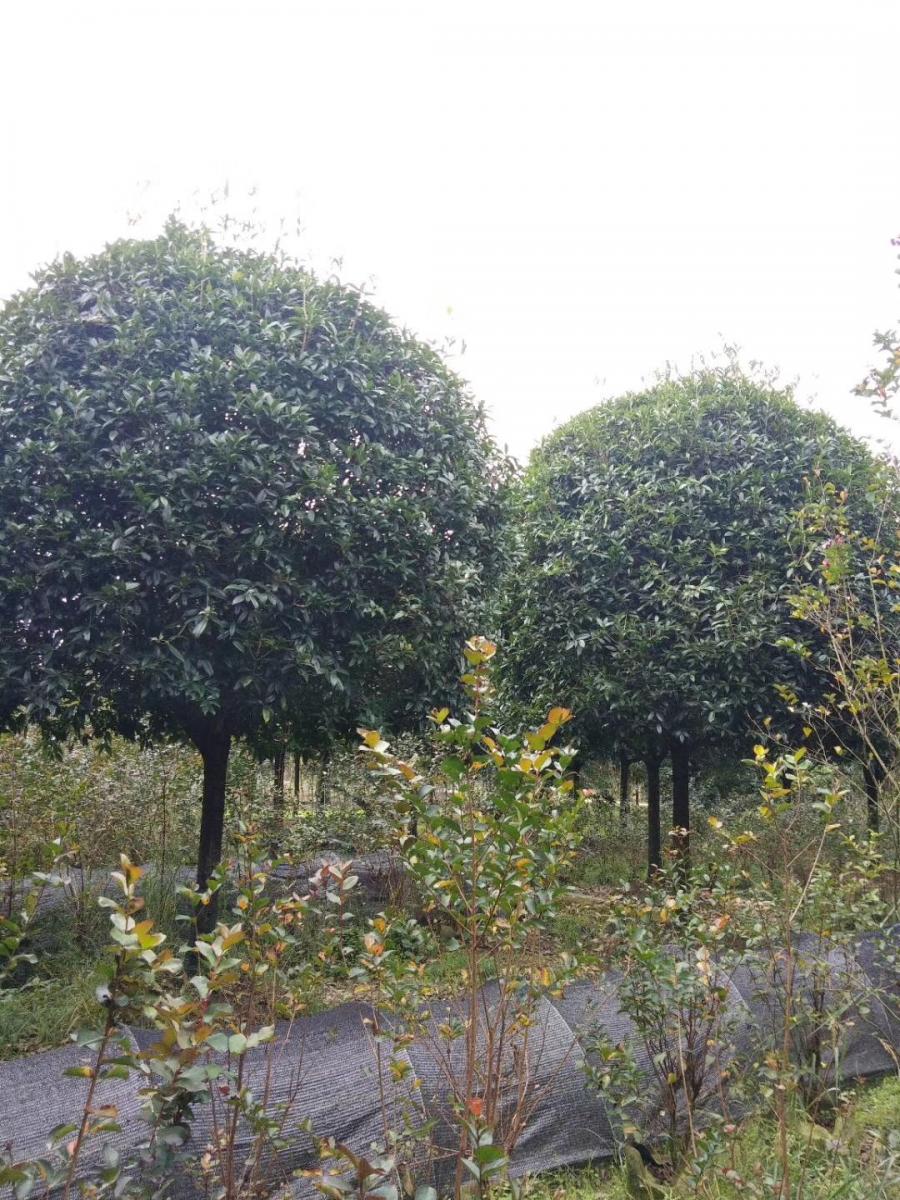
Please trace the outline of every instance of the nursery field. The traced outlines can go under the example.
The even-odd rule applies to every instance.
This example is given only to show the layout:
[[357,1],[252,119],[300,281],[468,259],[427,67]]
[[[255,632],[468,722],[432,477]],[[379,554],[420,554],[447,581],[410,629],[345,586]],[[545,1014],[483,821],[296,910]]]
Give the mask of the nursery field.
[[[594,406],[553,430],[521,469],[491,437],[484,410],[441,357],[353,288],[248,239],[245,227],[195,228],[172,216],[155,239],[124,239],[89,258],[59,257],[0,310],[0,1183],[15,1200],[314,1200],[424,1200],[586,1196],[889,1200],[900,1195],[900,482],[896,460],[855,438],[758,367],[745,372],[735,354]],[[875,339],[886,360],[856,390],[889,414],[900,383],[896,337]]]
[[[444,1135],[467,1126],[476,1145],[484,1107],[458,1108],[463,1091],[494,1107],[482,1170],[494,1191],[542,1197],[772,1196],[787,1169],[807,1197],[900,1195],[900,1059],[889,1034],[899,1028],[895,874],[866,835],[866,791],[852,771],[780,764],[779,777],[792,802],[772,806],[772,764],[765,760],[707,774],[694,799],[698,815],[689,873],[674,859],[646,879],[646,778],[632,770],[626,806],[611,798],[621,782],[617,763],[585,765],[579,795],[564,791],[531,827],[520,796],[496,824],[479,812],[472,841],[447,828],[446,804],[416,806],[396,788],[413,766],[443,775],[443,792],[464,783],[429,742],[407,740],[403,759],[371,736],[320,761],[262,760],[239,748],[232,759],[228,791],[229,866],[220,886],[221,933],[200,1000],[160,998],[186,985],[197,894],[194,879],[198,764],[193,752],[173,744],[144,750],[126,742],[50,747],[33,731],[0,739],[7,975],[0,997],[0,1046],[11,1067],[76,1038],[82,1057],[48,1064],[74,1105],[81,1093],[62,1074],[95,1055],[96,1075],[149,1071],[140,1088],[184,1136],[198,1188],[248,1186],[228,1175],[249,1169],[261,1188],[286,1187],[294,1174],[336,1194],[371,1194],[401,1168],[407,1177],[449,1182],[432,1129],[374,1095],[375,1078],[403,1079],[406,1046],[417,1038],[434,1064],[449,1064]],[[243,1063],[262,1053],[273,1078],[291,1070],[276,1030],[303,1029],[306,1018],[344,1012],[350,1002],[391,1023],[373,1037],[344,1026],[338,1041],[351,1053],[376,1126],[393,1114],[389,1148],[359,1185],[359,1145],[314,1143],[304,1159],[273,1172],[262,1144],[286,1147],[322,1109],[316,1072],[298,1072],[296,1092],[269,1100],[279,1128],[261,1127]],[[578,1030],[578,1067],[567,1044],[559,1061],[583,1077],[584,1090],[554,1109],[555,1070],[545,1066],[539,994],[572,995],[591,985],[597,1008]],[[749,1050],[722,994],[749,953],[773,961],[794,942],[799,983],[763,972],[746,997],[773,990],[754,1018],[773,1025]],[[496,1057],[480,1043],[466,1073],[465,1026],[425,1029],[424,1011],[470,998],[494,984],[516,999],[481,1010],[486,1031],[510,1043]],[[219,1119],[241,1150],[228,1152],[203,1118],[197,1081],[169,1110],[180,1074],[199,1071],[204,1087],[225,1088]],[[498,909],[471,903],[463,882],[495,867],[505,854],[517,856]],[[861,932],[879,931],[883,972],[861,983],[838,960]],[[24,1194],[65,1180],[65,1150],[56,1168],[51,1151],[30,1171],[9,1158],[5,1177]],[[92,1142],[114,1141],[123,1114],[96,1104],[82,1133],[84,1161],[92,1162]],[[142,1052],[102,1038],[109,991]],[[30,1097],[0,1122],[6,1138],[21,1122],[46,1122],[47,1103]],[[531,1057],[546,1094],[524,1104],[517,1052]],[[144,928],[145,964],[123,962],[127,930]],[[598,1127],[560,1145],[559,1128],[592,1120]],[[114,881],[109,874],[121,855],[144,871]],[[532,1139],[526,1129],[544,1107],[552,1132]],[[31,874],[32,908],[23,908],[22,880]],[[343,1135],[332,1111],[322,1137]],[[128,1178],[125,1154],[106,1171]],[[486,800],[480,770],[472,780],[480,804]],[[80,1134],[75,1109],[63,1136]],[[53,1129],[30,1130],[42,1146]],[[776,1057],[787,1036],[788,1060]]]

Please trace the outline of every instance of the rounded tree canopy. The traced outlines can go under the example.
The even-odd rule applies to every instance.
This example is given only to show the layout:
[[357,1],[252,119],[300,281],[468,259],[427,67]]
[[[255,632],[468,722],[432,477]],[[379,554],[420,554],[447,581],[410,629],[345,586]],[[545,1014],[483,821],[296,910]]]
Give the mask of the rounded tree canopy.
[[503,622],[507,692],[546,703],[549,696],[574,708],[583,741],[638,757],[663,751],[674,743],[695,747],[742,739],[780,705],[774,687],[786,681],[803,695],[821,685],[812,660],[804,662],[777,643],[792,627],[787,596],[796,586],[795,518],[817,473],[843,488],[864,508],[873,462],[866,448],[823,415],[799,408],[789,394],[746,377],[733,365],[663,382],[649,390],[604,403],[574,418],[535,451],[519,497],[520,560],[510,577]]
[[507,466],[486,432],[483,412],[432,349],[412,339],[354,289],[317,278],[282,256],[217,246],[208,233],[171,220],[159,238],[123,241],[82,262],[68,256],[36,275],[36,286],[12,299],[0,313],[0,610],[5,634],[0,663],[0,697],[5,714],[24,704],[33,719],[134,733],[142,726],[201,739],[211,727],[225,735],[252,735],[271,721],[332,728],[371,710],[390,725],[446,684],[486,574],[493,571]]

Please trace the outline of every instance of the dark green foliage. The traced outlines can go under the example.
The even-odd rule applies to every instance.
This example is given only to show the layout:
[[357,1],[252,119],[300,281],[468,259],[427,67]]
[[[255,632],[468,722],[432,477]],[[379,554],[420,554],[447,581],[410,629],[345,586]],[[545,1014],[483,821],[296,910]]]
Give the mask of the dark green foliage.
[[569,422],[535,451],[518,502],[523,554],[509,584],[502,632],[507,691],[544,705],[551,696],[575,709],[577,735],[585,748],[618,749],[636,760],[684,745],[693,758],[704,746],[743,743],[753,727],[779,706],[775,685],[786,680],[802,695],[817,688],[815,666],[776,646],[792,620],[786,598],[792,587],[794,515],[805,502],[806,479],[819,470],[862,502],[872,463],[866,449],[824,416],[800,410],[787,391],[772,390],[730,367],[663,382],[649,391],[600,405]]
[[[120,241],[86,262],[67,257],[38,275],[35,287],[10,301],[0,315],[0,617],[5,636],[0,664],[0,718],[25,704],[30,718],[52,727],[147,736],[164,730],[191,739],[206,764],[205,818],[223,782],[230,738],[275,729],[305,745],[351,727],[363,715],[396,726],[442,695],[486,572],[492,570],[507,467],[485,431],[483,413],[432,350],[411,339],[353,289],[316,279],[282,257],[217,247],[207,233],[171,222],[156,241]],[[207,832],[219,850],[215,821]]]

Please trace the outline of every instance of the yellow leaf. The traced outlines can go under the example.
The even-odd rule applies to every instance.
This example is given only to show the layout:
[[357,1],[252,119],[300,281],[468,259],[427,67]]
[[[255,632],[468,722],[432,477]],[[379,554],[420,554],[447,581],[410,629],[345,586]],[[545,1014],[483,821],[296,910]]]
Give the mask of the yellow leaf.
[[491,659],[496,653],[497,648],[496,644],[483,637],[479,637],[472,640],[477,644],[479,649],[486,660]]
[[476,666],[490,660],[496,652],[496,645],[485,638],[479,636],[471,639],[466,643],[464,655],[469,663]]
[[141,867],[137,866],[131,862],[127,855],[122,854],[120,857],[120,864],[122,872],[125,876],[127,884],[130,886],[135,884],[142,878],[144,871]]

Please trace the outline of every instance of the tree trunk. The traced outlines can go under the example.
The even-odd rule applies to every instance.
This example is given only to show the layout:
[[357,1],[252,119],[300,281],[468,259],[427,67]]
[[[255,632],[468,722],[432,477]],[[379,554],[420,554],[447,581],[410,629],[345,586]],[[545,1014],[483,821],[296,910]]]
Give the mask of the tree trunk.
[[648,841],[648,878],[652,878],[654,874],[662,865],[660,808],[660,774],[661,760],[658,755],[648,755],[645,761],[647,779]]
[[301,757],[298,751],[293,754],[293,792],[295,801],[299,801],[300,791],[301,767]]
[[686,865],[689,856],[690,808],[690,751],[686,742],[673,741],[671,745],[673,807],[673,827],[675,832],[673,839],[673,848]]
[[[197,873],[197,887],[202,890],[206,888],[210,875],[221,860],[224,824],[227,772],[231,741],[230,734],[221,730],[217,730],[196,741],[203,760],[203,789]],[[201,909],[198,915],[198,927],[201,932],[210,932],[215,924],[217,916],[217,898],[213,897],[211,903]]]
[[274,785],[273,796],[273,802],[278,818],[283,821],[284,803],[285,795],[284,780],[286,757],[286,748],[282,745],[276,749],[273,760]]
[[867,801],[867,827],[869,832],[878,832],[880,823],[879,814],[879,794],[880,788],[877,767],[873,764],[866,764],[863,768],[864,783]]
[[624,821],[628,810],[629,802],[630,762],[623,754],[620,758],[620,785],[619,789],[620,817]]
[[580,756],[576,755],[569,767],[569,772],[573,787],[573,797],[577,797],[582,789],[582,777]]
[[320,763],[320,770],[317,782],[317,803],[320,809],[324,809],[327,801],[327,774],[330,756],[326,751],[322,756]]

